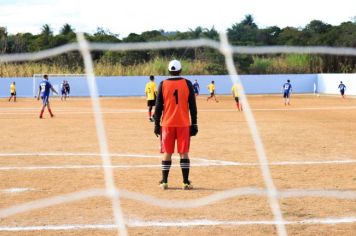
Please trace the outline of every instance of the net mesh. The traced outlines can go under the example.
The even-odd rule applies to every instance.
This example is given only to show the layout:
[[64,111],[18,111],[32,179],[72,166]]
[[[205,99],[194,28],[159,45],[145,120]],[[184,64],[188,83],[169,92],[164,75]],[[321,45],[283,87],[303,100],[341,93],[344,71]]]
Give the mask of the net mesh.
[[[280,198],[308,196],[331,197],[338,199],[356,199],[356,191],[348,191],[308,189],[278,190],[274,183],[261,137],[258,131],[254,117],[243,89],[240,95],[245,117],[252,136],[259,162],[260,169],[264,180],[265,188],[239,188],[218,192],[202,198],[184,201],[159,199],[146,195],[117,188],[115,184],[110,152],[108,148],[106,132],[100,106],[93,68],[93,61],[89,52],[96,50],[124,51],[135,50],[149,50],[179,48],[208,47],[218,50],[224,55],[226,64],[232,83],[241,85],[233,60],[233,54],[260,54],[293,53],[344,55],[356,56],[356,48],[310,47],[289,47],[285,46],[263,47],[239,47],[229,44],[226,34],[220,34],[220,42],[204,39],[176,41],[113,44],[109,43],[91,43],[87,41],[82,33],[77,33],[78,42],[43,51],[32,53],[1,55],[0,62],[33,61],[55,56],[72,51],[80,51],[83,57],[88,86],[90,91],[92,107],[95,120],[96,130],[100,148],[100,153],[105,179],[105,189],[91,189],[39,200],[0,209],[0,218],[8,217],[16,214],[59,204],[76,201],[93,197],[104,196],[110,199],[117,230],[120,235],[128,235],[125,218],[121,208],[120,198],[128,198],[164,208],[190,208],[203,206],[234,197],[244,195],[266,196],[275,220],[270,223],[275,225],[279,235],[287,235],[286,226],[289,222],[284,220],[279,203]],[[355,222],[356,218],[348,218],[345,222]],[[335,224],[338,220],[330,220]]]

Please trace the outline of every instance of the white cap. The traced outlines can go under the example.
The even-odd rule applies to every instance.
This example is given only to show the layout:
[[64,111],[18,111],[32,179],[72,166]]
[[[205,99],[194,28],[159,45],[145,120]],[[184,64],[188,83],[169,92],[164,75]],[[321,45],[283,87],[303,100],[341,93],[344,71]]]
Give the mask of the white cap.
[[170,71],[180,71],[182,68],[180,61],[176,60],[173,60],[169,62],[168,69]]

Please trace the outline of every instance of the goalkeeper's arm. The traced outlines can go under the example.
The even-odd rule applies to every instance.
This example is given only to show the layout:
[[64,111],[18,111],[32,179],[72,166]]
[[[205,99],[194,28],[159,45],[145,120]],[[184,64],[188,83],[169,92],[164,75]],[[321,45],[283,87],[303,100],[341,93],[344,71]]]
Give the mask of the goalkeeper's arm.
[[163,100],[162,87],[162,83],[164,82],[161,82],[158,89],[156,101],[155,106],[155,112],[153,116],[155,123],[154,132],[157,137],[161,134],[161,128],[160,123],[163,110]]
[[158,89],[156,101],[155,106],[155,111],[154,115],[155,125],[160,125],[161,118],[163,110],[163,101],[162,86],[163,82],[161,82]]
[[197,117],[197,113],[196,98],[195,96],[193,87],[190,81],[188,80],[186,80],[188,88],[189,88],[189,95],[188,100],[190,113],[191,121],[190,134],[191,136],[195,136],[198,132]]

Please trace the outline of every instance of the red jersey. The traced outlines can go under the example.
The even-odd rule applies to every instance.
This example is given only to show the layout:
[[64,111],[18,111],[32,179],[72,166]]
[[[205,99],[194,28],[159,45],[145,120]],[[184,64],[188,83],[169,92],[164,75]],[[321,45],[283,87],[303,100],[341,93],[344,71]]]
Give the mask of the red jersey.
[[160,119],[162,113],[161,126],[166,127],[186,127],[191,126],[190,115],[192,119],[192,124],[196,124],[197,117],[197,113],[195,97],[193,87],[190,81],[180,77],[176,78],[172,78],[162,81],[159,88],[158,95],[158,103],[156,107],[156,113],[155,117]]
[[190,126],[189,113],[188,100],[189,94],[189,90],[187,84],[185,80],[181,79],[182,80],[167,80],[163,81],[162,88],[163,97],[164,103],[164,110],[162,120],[162,126],[169,127],[181,127]]

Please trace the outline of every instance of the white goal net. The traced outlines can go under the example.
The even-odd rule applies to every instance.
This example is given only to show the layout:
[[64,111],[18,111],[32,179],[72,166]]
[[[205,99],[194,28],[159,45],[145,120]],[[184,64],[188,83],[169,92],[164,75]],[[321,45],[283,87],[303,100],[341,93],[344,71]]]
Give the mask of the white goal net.
[[[224,55],[226,64],[232,84],[241,84],[233,60],[233,54],[265,54],[288,53],[326,54],[335,55],[347,55],[356,56],[356,48],[310,47],[289,47],[285,46],[263,47],[240,47],[232,46],[228,41],[226,34],[220,34],[220,42],[205,39],[139,43],[120,43],[116,44],[102,43],[91,43],[87,41],[82,33],[77,33],[78,42],[56,48],[34,53],[0,55],[0,63],[43,59],[71,51],[80,51],[83,56],[87,81],[90,93],[97,134],[105,179],[105,189],[92,189],[25,203],[0,209],[0,218],[9,217],[16,214],[59,204],[99,196],[106,196],[111,202],[116,226],[120,235],[128,235],[125,217],[121,208],[120,198],[128,198],[164,208],[189,208],[207,205],[236,196],[249,195],[266,196],[274,218],[273,223],[276,227],[278,234],[282,236],[287,235],[286,225],[279,202],[280,198],[307,196],[332,197],[340,199],[356,199],[356,191],[332,191],[313,189],[303,189],[284,191],[279,191],[276,187],[272,177],[262,140],[256,125],[255,119],[243,90],[241,92],[240,96],[244,109],[244,114],[253,139],[259,161],[259,165],[263,178],[265,188],[237,188],[219,192],[199,199],[182,201],[157,199],[140,193],[132,192],[118,188],[115,184],[111,157],[108,147],[107,137],[98,96],[98,92],[93,67],[93,62],[90,52],[96,50],[126,51],[131,50],[150,50],[180,48],[209,47],[218,50]],[[39,74],[33,76],[33,89],[35,96],[37,82],[43,75]],[[49,75],[53,77],[80,76],[84,75]],[[356,222],[354,218],[350,222]]]

